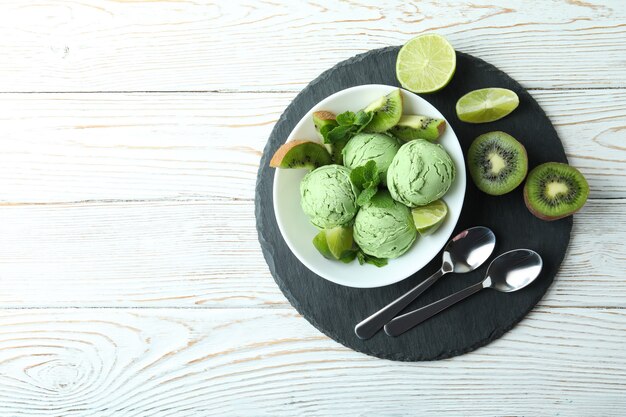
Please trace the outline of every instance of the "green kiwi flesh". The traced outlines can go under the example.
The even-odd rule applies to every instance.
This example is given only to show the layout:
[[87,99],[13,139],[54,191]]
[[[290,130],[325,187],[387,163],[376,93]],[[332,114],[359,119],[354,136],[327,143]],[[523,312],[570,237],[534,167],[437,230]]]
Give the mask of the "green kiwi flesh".
[[446,126],[445,120],[441,119],[431,118],[426,116],[416,115],[404,115],[394,127],[390,129],[389,133],[398,138],[405,141],[408,141],[416,139],[425,139],[431,141],[436,141],[444,131]]
[[477,187],[482,191],[491,195],[500,195],[508,193],[520,185],[526,176],[528,167],[528,160],[526,151],[523,145],[507,133],[499,131],[494,131],[478,136],[470,146],[467,157],[470,174]]
[[324,129],[331,129],[339,125],[336,120],[336,116],[334,113],[327,111],[315,111],[312,116],[314,125],[318,133],[320,133],[320,138],[324,139],[320,132]]
[[[318,111],[313,113],[313,121],[317,132],[322,140],[324,139],[322,132],[326,131],[327,132],[338,126],[336,120],[336,116],[334,113],[327,111]],[[330,153],[334,163],[341,165],[343,164],[343,156],[342,151],[348,141],[340,141],[342,142],[328,143],[325,144],[327,149]]]
[[276,168],[287,168],[294,169],[301,168],[314,169],[324,165],[328,165],[332,163],[331,156],[323,144],[316,142],[300,140],[293,140],[282,145],[273,156],[270,162],[270,166]]
[[400,89],[397,89],[387,95],[376,100],[363,109],[365,111],[374,113],[372,120],[367,125],[364,130],[367,132],[373,132],[378,133],[387,131],[397,124],[402,116],[403,106],[403,101]]
[[538,166],[530,172],[524,187],[524,202],[531,213],[540,219],[550,221],[569,216],[579,210],[586,202],[589,192],[589,186],[583,175],[575,168],[563,163],[549,162]]

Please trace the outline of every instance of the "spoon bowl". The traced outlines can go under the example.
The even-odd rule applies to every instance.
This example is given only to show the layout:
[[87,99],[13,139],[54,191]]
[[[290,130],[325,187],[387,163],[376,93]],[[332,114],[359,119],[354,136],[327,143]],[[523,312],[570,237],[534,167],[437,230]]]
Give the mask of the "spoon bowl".
[[443,262],[445,268],[447,263],[452,268],[449,272],[464,273],[472,271],[484,263],[492,253],[496,242],[496,238],[493,232],[488,227],[478,226],[463,231],[450,240],[444,249]]
[[490,264],[483,284],[485,288],[491,288],[501,292],[511,292],[519,290],[525,287],[531,283],[538,277],[543,265],[542,258],[534,251],[527,249],[517,249],[503,254],[494,259]]

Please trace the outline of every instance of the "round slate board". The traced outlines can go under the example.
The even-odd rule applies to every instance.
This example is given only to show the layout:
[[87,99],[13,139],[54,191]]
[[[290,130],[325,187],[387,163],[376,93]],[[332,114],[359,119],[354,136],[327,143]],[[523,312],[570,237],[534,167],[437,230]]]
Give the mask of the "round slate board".
[[[535,283],[519,292],[506,294],[486,289],[396,338],[387,337],[382,331],[369,340],[359,340],[353,332],[355,324],[407,291],[437,270],[441,263],[439,255],[420,271],[407,279],[386,287],[366,289],[344,287],[322,279],[303,266],[286,246],[276,224],[272,199],[273,169],[268,166],[270,158],[307,111],[327,96],[349,87],[365,84],[383,84],[399,86],[395,76],[395,60],[400,47],[388,47],[361,54],[338,64],[315,79],[289,105],[275,126],[265,148],[258,174],[255,203],[258,233],[263,252],[271,272],[280,288],[297,311],[322,332],[351,349],[382,358],[405,361],[437,360],[463,354],[486,344],[508,331],[528,313],[544,294],[552,282],[567,249],[572,225],[572,217],[546,223],[531,215],[524,205],[521,186],[505,196],[491,197],[479,191],[468,176],[464,206],[454,234],[468,227],[479,225],[490,227],[498,238],[493,256],[515,248],[531,248],[543,257],[544,267],[541,275]],[[552,161],[567,162],[563,147],[550,121],[541,108],[525,89],[504,73],[485,61],[457,51],[457,69],[451,83],[439,93],[422,96],[440,110],[452,126],[465,153],[475,137],[488,131],[503,130],[517,138],[527,149],[530,169],[541,163]],[[460,122],[455,113],[455,104],[459,97],[472,90],[487,87],[503,87],[515,91],[520,99],[520,105],[511,115],[493,123],[474,125]],[[407,311],[425,305],[481,280],[487,268],[487,263],[476,271],[466,274],[451,274],[443,278],[408,307]]]

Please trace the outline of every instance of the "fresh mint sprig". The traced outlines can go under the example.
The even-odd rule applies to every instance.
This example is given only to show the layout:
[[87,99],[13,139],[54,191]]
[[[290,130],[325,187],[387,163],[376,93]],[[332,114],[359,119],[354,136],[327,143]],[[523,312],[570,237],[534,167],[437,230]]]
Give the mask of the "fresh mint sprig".
[[337,115],[336,119],[338,126],[328,128],[320,130],[320,132],[324,139],[324,143],[345,143],[355,135],[363,130],[372,119],[374,114],[373,112],[367,112],[360,110],[356,113],[349,111],[344,112]]
[[358,250],[354,249],[350,249],[343,252],[339,259],[342,262],[348,264],[346,263],[351,263],[357,256]]
[[371,160],[366,163],[366,164],[353,169],[350,174],[350,179],[352,182],[360,191],[356,201],[357,205],[362,206],[366,204],[377,192],[377,188],[380,181],[380,176],[375,161]]
[[390,195],[389,193],[377,193],[377,194],[373,196],[370,200],[376,207],[381,208],[390,208],[394,205],[394,201]]
[[342,263],[350,263],[356,259],[357,259],[360,265],[369,264],[374,265],[378,267],[382,267],[388,264],[388,260],[385,258],[379,258],[365,254],[360,248],[346,250],[339,259]]
[[357,258],[360,265],[362,265],[366,263],[374,265],[378,267],[382,267],[388,264],[388,260],[385,258],[379,258],[365,254],[362,250],[359,250],[356,255]]

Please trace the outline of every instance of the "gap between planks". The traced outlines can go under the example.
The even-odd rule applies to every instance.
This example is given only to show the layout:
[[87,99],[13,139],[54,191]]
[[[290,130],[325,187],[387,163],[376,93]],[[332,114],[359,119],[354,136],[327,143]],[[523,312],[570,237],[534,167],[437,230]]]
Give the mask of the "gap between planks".
[[[0,202],[0,208],[5,207],[16,207],[49,206],[54,207],[63,206],[86,205],[124,204],[131,203],[135,204],[142,203],[188,203],[192,204],[197,203],[220,202],[254,202],[254,198],[249,198],[227,197],[218,196],[214,197],[209,197],[187,198],[182,199],[165,197],[161,198],[147,199],[117,199],[87,200],[44,202]],[[604,198],[588,198],[588,201],[620,201],[626,204],[626,197],[606,197]]]
[[[269,90],[221,89],[207,90],[104,90],[82,91],[0,91],[0,94],[10,94],[14,95],[21,94],[269,94],[292,93],[299,93],[303,89]],[[537,91],[578,91],[611,90],[625,90],[626,86],[607,86],[605,87],[534,87],[526,88],[528,92]]]

